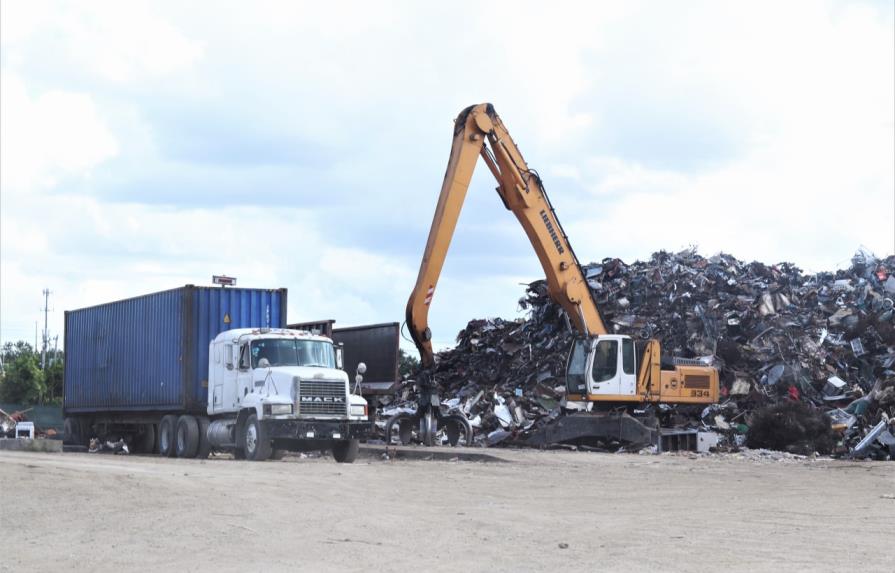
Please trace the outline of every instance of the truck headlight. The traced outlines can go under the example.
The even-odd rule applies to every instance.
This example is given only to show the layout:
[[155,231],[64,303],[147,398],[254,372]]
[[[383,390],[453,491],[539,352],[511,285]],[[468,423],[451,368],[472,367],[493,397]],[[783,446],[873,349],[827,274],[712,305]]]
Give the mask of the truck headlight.
[[353,416],[367,416],[367,406],[362,404],[354,404],[350,406],[350,414]]
[[270,416],[271,415],[288,415],[292,414],[293,405],[289,404],[272,404],[268,406]]

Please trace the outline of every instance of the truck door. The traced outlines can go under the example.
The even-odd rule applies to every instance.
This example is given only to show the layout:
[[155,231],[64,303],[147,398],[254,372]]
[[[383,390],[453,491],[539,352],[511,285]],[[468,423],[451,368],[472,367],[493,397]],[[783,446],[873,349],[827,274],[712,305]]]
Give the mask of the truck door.
[[225,389],[225,395],[229,394],[231,398],[232,408],[238,409],[244,398],[252,387],[252,363],[250,353],[250,344],[247,341],[239,346],[238,353],[238,363],[236,375],[232,385]]
[[[214,412],[231,410],[234,406],[235,396],[234,389],[236,385],[237,370],[236,365],[236,346],[231,343],[220,343],[216,351],[220,353],[220,359],[216,365],[213,382],[211,407]],[[230,392],[225,391],[229,388]]]

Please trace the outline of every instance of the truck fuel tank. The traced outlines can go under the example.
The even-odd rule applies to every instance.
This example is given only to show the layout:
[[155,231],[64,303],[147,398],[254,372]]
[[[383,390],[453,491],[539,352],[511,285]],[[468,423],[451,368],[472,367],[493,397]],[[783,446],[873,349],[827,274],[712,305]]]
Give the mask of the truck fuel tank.
[[215,420],[210,423],[207,430],[207,437],[209,442],[213,448],[230,448],[235,447],[235,419],[230,419],[226,420]]

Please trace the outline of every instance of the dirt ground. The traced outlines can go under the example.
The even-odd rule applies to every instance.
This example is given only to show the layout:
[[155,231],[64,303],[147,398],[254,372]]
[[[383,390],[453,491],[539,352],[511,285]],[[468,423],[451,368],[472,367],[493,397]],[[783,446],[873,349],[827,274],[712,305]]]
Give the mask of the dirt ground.
[[794,460],[758,461],[733,457],[643,456],[569,452],[498,451],[503,462],[385,460],[371,456],[348,466],[330,460],[289,457],[279,462],[252,463],[220,458],[206,461],[103,455],[0,452],[0,513],[4,525],[0,545],[0,570],[203,571],[377,571],[447,570],[456,571],[788,571],[892,571],[895,557],[895,463]]

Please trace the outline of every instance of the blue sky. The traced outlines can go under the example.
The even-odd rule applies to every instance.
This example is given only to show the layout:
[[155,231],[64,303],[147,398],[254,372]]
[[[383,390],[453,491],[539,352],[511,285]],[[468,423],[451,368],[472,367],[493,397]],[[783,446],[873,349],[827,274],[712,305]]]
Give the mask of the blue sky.
[[[722,250],[743,258],[771,262],[790,260],[811,271],[841,268],[861,245],[883,255],[895,252],[895,21],[892,2],[576,2],[334,3],[12,2],[0,4],[0,89],[0,340],[33,339],[44,287],[52,289],[50,331],[62,335],[63,310],[190,283],[208,284],[212,274],[231,273],[245,286],[290,288],[290,320],[334,318],[342,325],[399,320],[416,275],[451,143],[452,120],[464,106],[492,101],[531,165],[540,171],[578,256],[585,262],[615,256],[631,261],[655,251],[697,245],[705,255]],[[477,170],[430,316],[435,342],[444,347],[469,318],[516,315],[523,284],[543,275],[522,231],[495,195],[486,168]]]

